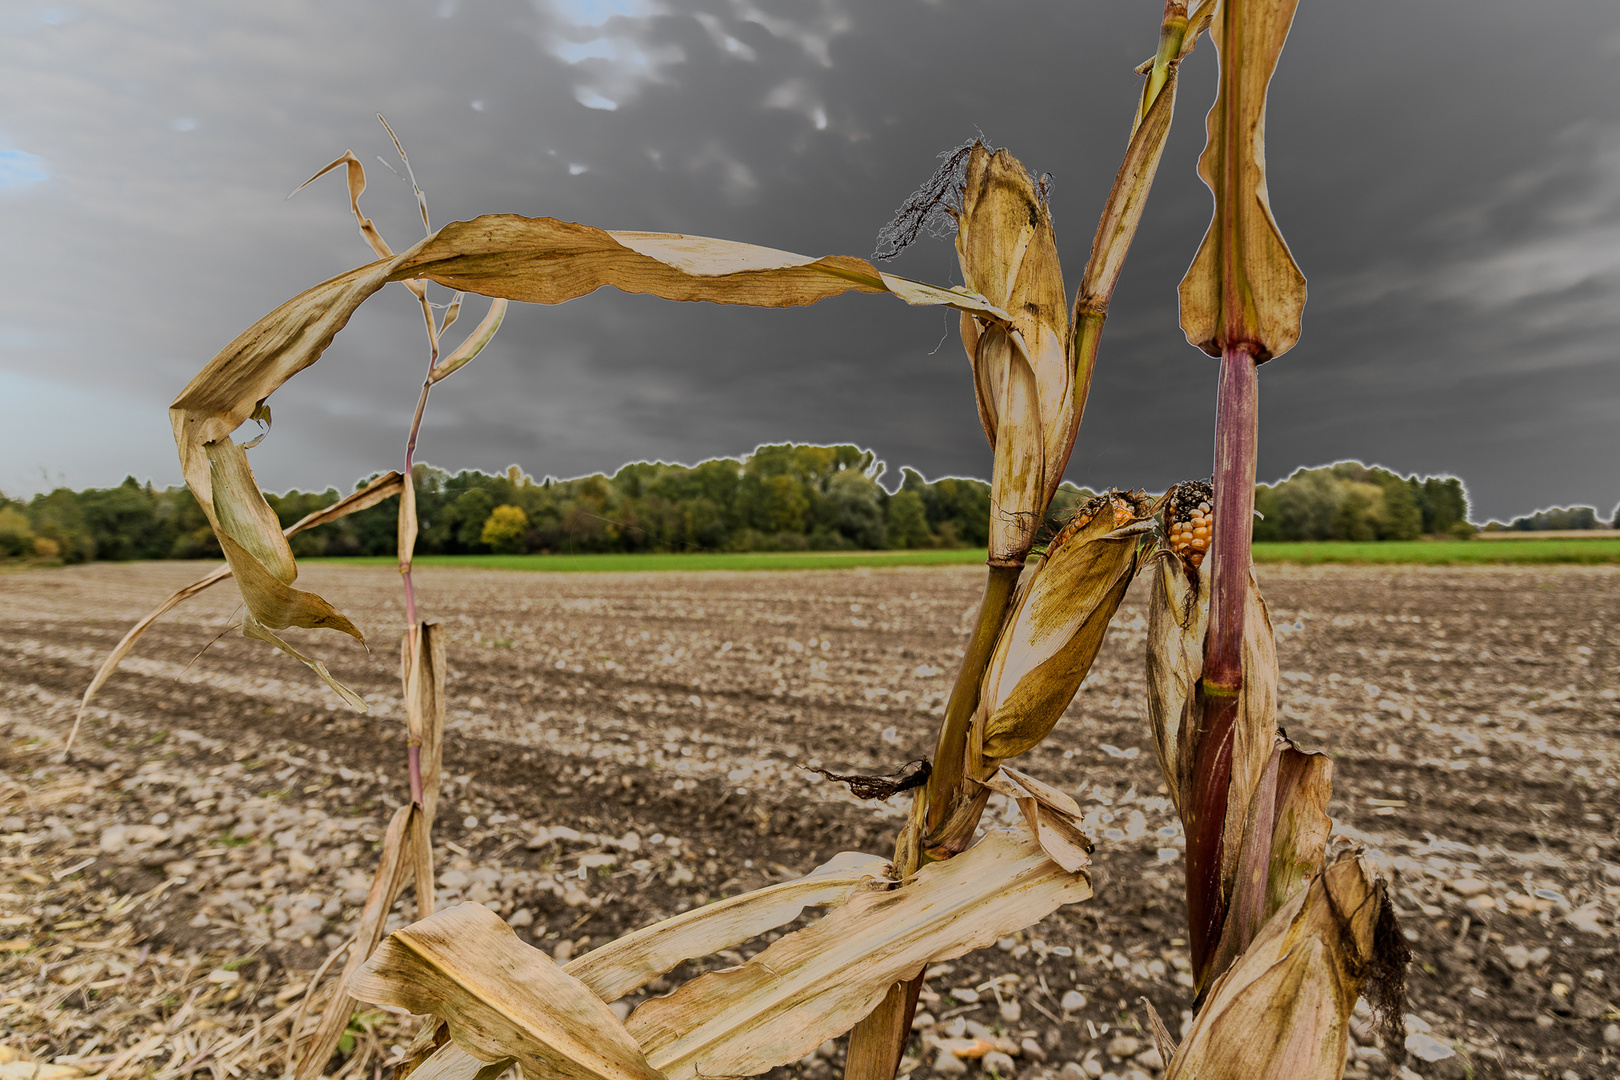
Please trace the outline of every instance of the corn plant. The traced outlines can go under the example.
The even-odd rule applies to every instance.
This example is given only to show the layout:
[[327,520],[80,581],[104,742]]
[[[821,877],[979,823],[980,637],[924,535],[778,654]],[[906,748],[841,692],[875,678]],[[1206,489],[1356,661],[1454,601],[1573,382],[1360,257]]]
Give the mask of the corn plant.
[[[316,175],[343,167],[355,220],[377,259],[305,291],[258,321],[211,360],[170,407],[182,468],[224,549],[228,565],[173,596],[120,642],[85,694],[85,705],[156,616],[228,576],[243,592],[242,632],[294,655],[355,709],[366,703],[276,633],[292,626],[362,633],[324,598],[298,589],[287,535],[399,493],[399,566],[407,605],[400,670],[407,712],[409,801],[394,816],[340,983],[300,1056],[299,1078],[319,1075],[359,999],[435,1016],[410,1061],[417,1078],[493,1076],[516,1063],[529,1076],[655,1080],[754,1075],[799,1058],[827,1039],[849,1031],[848,1080],[890,1080],[900,1064],[926,965],[959,956],[1091,896],[1089,840],[1072,797],[1008,763],[1048,738],[1094,662],[1115,612],[1138,572],[1149,573],[1148,709],[1159,760],[1188,837],[1187,900],[1199,1012],[1179,1049],[1156,1016],[1149,1018],[1173,1078],[1333,1076],[1342,1073],[1348,1016],[1366,981],[1396,997],[1404,951],[1383,889],[1359,853],[1327,858],[1331,760],[1298,750],[1276,727],[1277,663],[1268,613],[1248,564],[1257,428],[1256,368],[1297,341],[1305,284],[1269,211],[1263,166],[1264,99],[1298,0],[1167,0],[1124,154],[1072,301],[1066,293],[1044,187],[1009,152],[974,143],[955,151],[882,236],[892,254],[943,217],[953,229],[964,285],[950,289],[891,275],[864,258],[807,256],[722,240],[493,214],[433,230],[418,189],[425,239],[396,253],[359,209],[365,170],[348,152]],[[411,468],[430,388],[474,359],[498,329],[508,301],[558,304],[606,285],[670,299],[774,307],[808,304],[846,292],[888,293],[909,304],[955,308],[993,461],[988,569],[977,617],[941,723],[932,760],[889,857],[844,853],[806,875],[637,930],[561,967],[476,903],[434,913],[432,837],[444,719],[445,634],[418,614],[410,570],[417,525]],[[1222,361],[1213,484],[1180,484],[1157,500],[1119,489],[1091,499],[1041,547],[1036,542],[1075,441],[1112,296],[1169,135],[1180,63],[1207,28],[1221,56],[1220,82],[1199,171],[1214,195],[1215,217],[1180,290],[1187,339]],[[278,528],[233,431],[252,418],[269,425],[268,397],[321,354],[362,302],[395,281],[412,290],[422,309],[430,354],[401,469],[285,532]],[[795,920],[810,906],[827,912],[735,968],[703,975],[619,1018],[606,1006],[687,961],[733,947]],[[440,344],[469,292],[492,298],[488,315],[460,347],[441,359]],[[417,921],[383,939],[385,916],[407,883],[415,887]],[[981,834],[980,817],[993,794],[1019,807],[1019,826]],[[453,290],[441,318],[428,298],[430,284]],[[896,785],[862,784],[858,793],[893,794]]]

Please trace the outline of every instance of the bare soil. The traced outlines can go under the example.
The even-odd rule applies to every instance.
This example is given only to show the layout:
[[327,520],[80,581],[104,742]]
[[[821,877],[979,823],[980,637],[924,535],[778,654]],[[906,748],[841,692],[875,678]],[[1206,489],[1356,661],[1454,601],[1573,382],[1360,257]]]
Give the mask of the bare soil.
[[[371,703],[370,715],[352,714],[293,660],[222,630],[236,602],[228,583],[182,608],[150,632],[92,709],[73,757],[59,755],[77,700],[96,665],[133,621],[206,568],[165,562],[27,571],[0,579],[0,1056],[156,1076],[275,1074],[313,969],[351,933],[387,814],[405,797],[405,741],[397,679],[399,580],[390,570],[318,565],[303,575],[372,634],[372,654],[333,634],[302,638]],[[864,804],[800,766],[875,772],[928,754],[983,574],[974,568],[783,573],[553,575],[438,569],[417,572],[422,611],[449,627],[451,707],[439,825],[441,902],[484,901],[539,946],[563,956],[696,904],[803,873],[842,849],[887,853],[907,797]],[[1371,847],[1389,874],[1414,953],[1409,1010],[1432,1061],[1408,1058],[1420,1077],[1613,1077],[1620,1065],[1616,907],[1619,900],[1620,570],[1611,567],[1429,568],[1264,566],[1259,570],[1279,632],[1285,727],[1300,742],[1335,754],[1337,842]],[[1066,909],[996,947],[932,970],[910,1065],[927,1077],[937,1036],[981,1025],[1017,1044],[1021,1075],[1155,1075],[1142,997],[1177,1030],[1191,1005],[1183,932],[1182,838],[1159,778],[1142,706],[1145,597],[1137,583],[1087,684],[1052,737],[1021,766],[1077,796],[1097,840],[1094,901]],[[330,1070],[360,1076],[399,1056],[415,1022],[367,1011]],[[1402,1076],[1361,1016],[1349,1076]],[[843,1061],[832,1043],[787,1071],[826,1079]],[[394,925],[413,917],[408,893]]]

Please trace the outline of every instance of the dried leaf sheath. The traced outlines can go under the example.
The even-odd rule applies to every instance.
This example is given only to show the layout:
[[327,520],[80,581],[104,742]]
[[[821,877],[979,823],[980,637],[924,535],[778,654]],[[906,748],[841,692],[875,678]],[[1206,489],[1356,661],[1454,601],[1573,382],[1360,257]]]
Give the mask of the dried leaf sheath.
[[1337,1080],[1343,1073],[1349,1037],[1348,1021],[1368,972],[1382,961],[1374,952],[1380,946],[1375,931],[1386,917],[1382,907],[1387,903],[1364,859],[1348,854],[1314,877],[1268,920],[1261,932],[1239,961],[1213,984],[1206,1002],[1168,1068],[1165,1080]]

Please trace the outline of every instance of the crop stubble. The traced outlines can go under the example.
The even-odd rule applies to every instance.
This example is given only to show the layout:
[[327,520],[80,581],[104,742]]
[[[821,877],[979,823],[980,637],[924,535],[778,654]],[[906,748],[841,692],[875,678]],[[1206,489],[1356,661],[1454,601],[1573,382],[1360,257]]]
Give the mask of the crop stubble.
[[[926,755],[969,624],[982,570],[950,568],[731,574],[549,575],[419,568],[422,609],[449,629],[451,699],[440,832],[441,902],[487,901],[545,947],[576,951],[683,908],[802,872],[839,850],[883,851],[905,801],[864,805],[799,765],[870,772]],[[73,1054],[101,1033],[91,1059],[151,1037],[126,1019],[172,980],[141,1020],[171,1025],[148,1055],[169,1069],[165,1039],[204,1050],[225,1037],[186,1027],[204,1016],[233,1036],[287,1008],[296,986],[349,931],[358,906],[356,874],[402,790],[405,736],[388,627],[398,625],[398,587],[391,570],[317,565],[303,577],[378,634],[374,653],[331,647],[333,673],[367,697],[373,715],[353,715],[299,668],[227,635],[186,668],[231,613],[231,591],[209,593],[154,628],[90,712],[82,760],[52,762],[89,673],[131,622],[197,571],[192,565],[92,566],[6,576],[0,595],[0,687],[3,913],[0,988],[31,1057]],[[1417,1067],[1426,1075],[1605,1073],[1604,1028],[1617,1018],[1614,936],[1620,869],[1616,837],[1620,571],[1601,567],[1469,569],[1264,566],[1260,571],[1278,628],[1284,726],[1297,741],[1335,754],[1337,834],[1381,850],[1414,943],[1413,1011],[1461,1056]],[[1183,926],[1179,835],[1140,711],[1145,600],[1137,583],[1086,685],[1054,735],[1021,766],[1077,795],[1097,842],[1097,898],[931,974],[923,1009],[996,1025],[1000,1000],[1020,1003],[1008,1033],[1030,1032],[1046,1062],[1027,1049],[1020,1069],[1107,1056],[1120,1027],[1134,1038],[1144,994],[1172,1021],[1190,1004],[1183,949],[1162,948]],[[84,934],[144,952],[152,977],[89,990],[123,968],[83,946]],[[207,982],[208,972],[252,952],[238,980]],[[976,1007],[949,993],[1003,976]],[[78,962],[81,993],[64,999],[61,972]],[[545,826],[579,832],[530,847]],[[1088,1003],[1066,1014],[1061,1001],[1074,988]],[[398,1021],[384,1020],[374,1037],[393,1042]],[[157,890],[139,904],[119,911],[118,898]],[[189,1017],[178,1004],[200,987]],[[51,874],[92,859],[59,882]]]

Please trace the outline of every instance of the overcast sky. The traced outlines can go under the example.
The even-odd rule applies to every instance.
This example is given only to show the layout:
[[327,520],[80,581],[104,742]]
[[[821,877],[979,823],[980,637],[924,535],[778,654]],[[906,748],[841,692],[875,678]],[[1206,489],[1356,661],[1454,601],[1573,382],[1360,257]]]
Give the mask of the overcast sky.
[[[0,1],[0,492],[179,478],[165,407],[194,372],[244,327],[296,292],[369,259],[336,174],[286,201],[287,192],[348,147],[371,166],[365,207],[397,249],[421,236],[409,190],[375,160],[392,149],[374,114],[383,112],[403,139],[437,225],[494,211],[725,237],[812,254],[869,254],[877,231],[947,150],[978,133],[1056,179],[1051,201],[1071,295],[1126,136],[1139,83],[1131,68],[1154,52],[1161,0],[390,0],[264,3],[134,0],[43,4]],[[1303,0],[1271,92],[1267,149],[1272,206],[1311,287],[1300,345],[1262,370],[1261,479],[1346,457],[1466,480],[1478,520],[1574,502],[1613,508],[1620,493],[1620,11],[1614,0]],[[783,312],[667,302],[605,290],[559,307],[515,307],[494,346],[432,395],[420,456],[440,466],[572,476],[639,459],[694,461],[775,441],[855,442],[931,476],[989,474],[965,356],[945,314],[860,294]],[[1069,478],[1081,484],[1150,487],[1210,472],[1216,364],[1183,341],[1174,290],[1207,225],[1210,198],[1193,173],[1216,72],[1207,40],[1186,63],[1170,146],[1113,306]],[[341,486],[397,463],[426,354],[410,296],[395,285],[366,305],[324,359],[276,394],[274,432],[253,454],[266,488]],[[924,240],[897,259],[894,271],[942,284],[960,280],[949,240]]]

